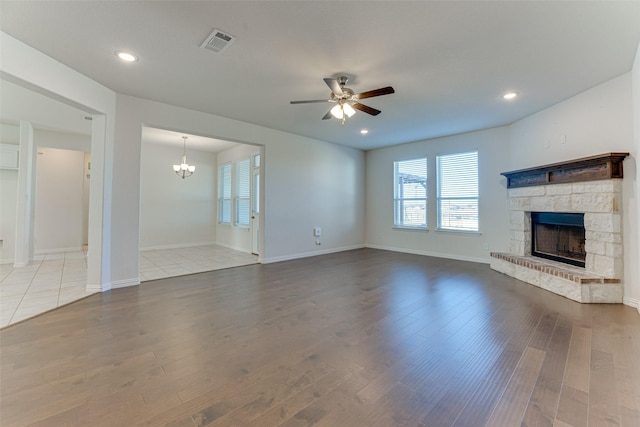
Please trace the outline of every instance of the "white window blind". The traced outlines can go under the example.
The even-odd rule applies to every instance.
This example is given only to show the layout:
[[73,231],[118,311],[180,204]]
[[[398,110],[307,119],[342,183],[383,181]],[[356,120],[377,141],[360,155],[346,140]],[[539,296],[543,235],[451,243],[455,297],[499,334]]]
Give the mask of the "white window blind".
[[218,219],[220,223],[226,224],[230,224],[231,218],[231,164],[224,164],[219,169],[218,204],[219,214]]
[[235,225],[249,226],[250,210],[250,160],[249,159],[234,163],[236,176],[235,183]]
[[478,151],[441,155],[437,156],[437,170],[438,228],[445,230],[478,231],[479,227],[478,202],[479,198],[478,185]]
[[421,158],[394,162],[394,224],[399,227],[418,228],[422,228],[426,229],[427,225],[427,158]]

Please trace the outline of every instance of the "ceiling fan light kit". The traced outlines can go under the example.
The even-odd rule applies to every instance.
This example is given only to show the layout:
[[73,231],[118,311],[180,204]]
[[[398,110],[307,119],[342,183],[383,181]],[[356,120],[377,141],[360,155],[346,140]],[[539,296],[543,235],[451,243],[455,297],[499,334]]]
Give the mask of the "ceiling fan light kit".
[[356,94],[352,89],[345,87],[348,78],[344,76],[336,78],[325,78],[324,81],[331,90],[330,99],[316,100],[290,101],[291,104],[315,103],[333,102],[336,103],[322,119],[326,120],[334,117],[342,121],[343,126],[347,118],[353,117],[357,110],[374,116],[379,115],[381,111],[358,102],[361,99],[369,98],[379,96],[395,93],[394,89],[390,86],[377,89]]

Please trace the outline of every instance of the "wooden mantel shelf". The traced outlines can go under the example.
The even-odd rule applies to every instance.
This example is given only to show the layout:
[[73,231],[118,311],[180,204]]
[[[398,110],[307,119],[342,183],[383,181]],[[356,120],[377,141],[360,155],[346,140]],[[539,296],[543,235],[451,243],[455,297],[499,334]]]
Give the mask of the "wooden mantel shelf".
[[630,153],[608,153],[604,154],[563,162],[536,167],[500,173],[507,178],[507,188],[511,188],[553,184],[566,183],[619,178],[623,178],[623,161]]

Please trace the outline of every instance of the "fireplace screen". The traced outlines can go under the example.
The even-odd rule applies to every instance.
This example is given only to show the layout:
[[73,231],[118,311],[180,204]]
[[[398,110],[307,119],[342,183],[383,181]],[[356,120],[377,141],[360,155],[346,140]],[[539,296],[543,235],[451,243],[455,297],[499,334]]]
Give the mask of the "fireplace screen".
[[584,267],[586,258],[585,241],[584,214],[572,213],[531,213],[532,225],[532,255],[554,260],[577,266]]

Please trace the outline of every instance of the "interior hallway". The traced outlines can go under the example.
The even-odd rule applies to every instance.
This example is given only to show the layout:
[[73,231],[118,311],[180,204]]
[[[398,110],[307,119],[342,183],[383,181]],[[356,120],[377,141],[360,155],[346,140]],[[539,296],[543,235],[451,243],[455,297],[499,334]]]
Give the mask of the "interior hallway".
[[[15,268],[8,264],[2,265],[0,269],[0,328],[13,324],[93,294],[86,291],[87,267],[85,250],[61,253],[45,254],[34,257],[34,261],[25,267]],[[258,263],[258,256],[215,245],[172,249],[140,251],[140,278],[142,282],[158,279]]]

